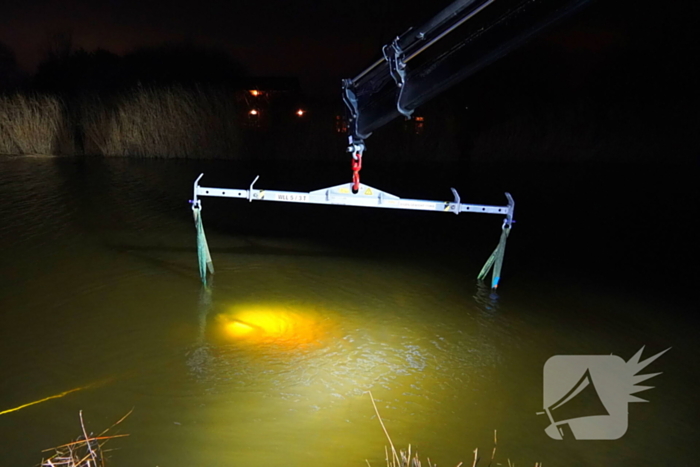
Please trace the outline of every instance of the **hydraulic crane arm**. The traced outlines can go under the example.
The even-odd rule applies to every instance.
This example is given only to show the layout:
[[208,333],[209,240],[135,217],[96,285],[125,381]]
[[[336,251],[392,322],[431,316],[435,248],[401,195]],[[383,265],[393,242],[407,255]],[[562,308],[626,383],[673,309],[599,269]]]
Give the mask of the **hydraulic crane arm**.
[[343,80],[343,98],[349,113],[350,150],[356,160],[361,158],[365,140],[374,131],[400,115],[409,117],[416,108],[519,46],[547,27],[583,7],[590,0],[456,0],[437,15],[418,28],[412,28],[383,48],[383,57],[353,78]]

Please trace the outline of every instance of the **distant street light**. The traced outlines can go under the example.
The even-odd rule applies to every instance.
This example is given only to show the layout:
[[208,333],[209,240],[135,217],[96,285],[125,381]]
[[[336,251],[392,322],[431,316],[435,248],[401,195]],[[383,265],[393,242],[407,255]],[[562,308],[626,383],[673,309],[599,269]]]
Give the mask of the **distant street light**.
[[249,111],[249,115],[253,116],[257,116],[259,114],[258,110],[254,109],[252,109]]
[[296,115],[300,117],[302,117],[305,113],[306,112],[302,109],[300,109],[296,111]]

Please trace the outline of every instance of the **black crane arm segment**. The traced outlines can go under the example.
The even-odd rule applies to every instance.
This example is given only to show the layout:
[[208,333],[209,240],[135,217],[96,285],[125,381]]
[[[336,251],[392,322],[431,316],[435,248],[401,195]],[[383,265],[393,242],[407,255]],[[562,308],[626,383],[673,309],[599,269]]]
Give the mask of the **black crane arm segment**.
[[410,116],[416,108],[518,47],[546,28],[583,7],[590,0],[456,0],[419,28],[412,28],[382,48],[382,57],[353,78],[343,80],[343,100],[347,106],[351,148],[355,144],[364,148],[363,141],[374,131],[400,115]]

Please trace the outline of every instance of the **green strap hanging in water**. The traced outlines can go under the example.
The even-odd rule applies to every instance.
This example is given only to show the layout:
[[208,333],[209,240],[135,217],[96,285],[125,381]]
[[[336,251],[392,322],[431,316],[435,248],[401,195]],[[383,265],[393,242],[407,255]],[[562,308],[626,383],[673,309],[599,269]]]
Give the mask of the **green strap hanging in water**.
[[210,274],[214,274],[214,269],[213,264],[203,226],[201,212],[201,208],[197,206],[193,207],[193,212],[197,234],[197,250],[200,276],[203,283],[205,286],[207,283],[207,270]]
[[483,280],[488,275],[489,271],[493,268],[492,280],[491,285],[492,289],[497,289],[500,278],[502,265],[505,252],[507,238],[511,228],[510,224],[504,223],[499,243],[482,268],[478,276],[478,280]]

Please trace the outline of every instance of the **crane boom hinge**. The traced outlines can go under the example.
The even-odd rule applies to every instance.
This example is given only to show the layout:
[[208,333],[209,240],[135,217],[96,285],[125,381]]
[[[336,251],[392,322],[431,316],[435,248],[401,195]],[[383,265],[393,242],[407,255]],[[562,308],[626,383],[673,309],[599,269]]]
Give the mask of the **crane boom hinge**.
[[391,44],[385,45],[382,50],[385,59],[388,65],[389,71],[397,87],[396,106],[398,112],[408,118],[412,115],[413,111],[405,108],[402,103],[402,98],[406,85],[406,64],[404,58],[404,53],[399,44],[400,37],[396,37]]

